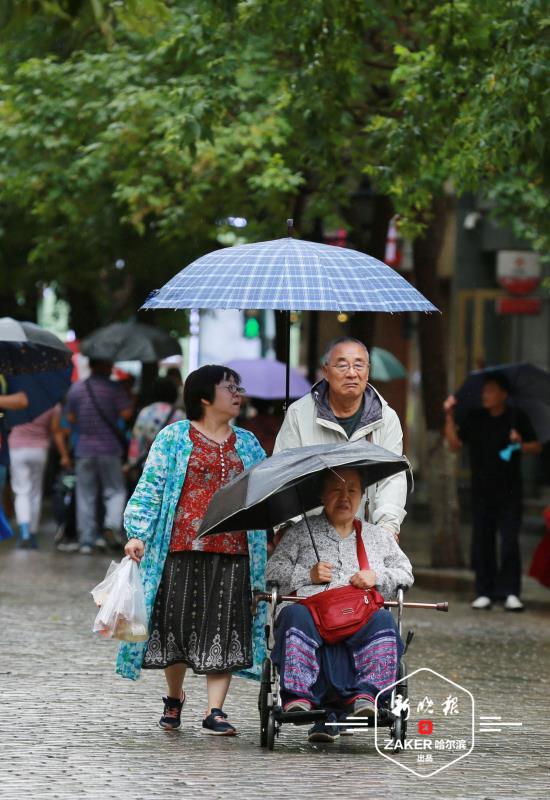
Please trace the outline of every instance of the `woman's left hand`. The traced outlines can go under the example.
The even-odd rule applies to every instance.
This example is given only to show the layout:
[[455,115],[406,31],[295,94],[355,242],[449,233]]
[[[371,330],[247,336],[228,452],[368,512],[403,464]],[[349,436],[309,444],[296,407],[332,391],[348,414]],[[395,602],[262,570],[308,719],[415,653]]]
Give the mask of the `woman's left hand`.
[[350,579],[350,584],[357,588],[364,589],[373,587],[376,583],[376,574],[373,570],[369,569],[367,570],[361,570],[354,574]]

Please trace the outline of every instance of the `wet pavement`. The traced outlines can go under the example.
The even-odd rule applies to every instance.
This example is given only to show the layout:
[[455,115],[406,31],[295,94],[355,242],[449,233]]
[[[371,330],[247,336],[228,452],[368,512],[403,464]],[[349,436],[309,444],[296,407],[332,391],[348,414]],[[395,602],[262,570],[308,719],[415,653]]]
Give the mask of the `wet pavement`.
[[[191,676],[187,681],[188,698],[181,733],[166,733],[157,728],[164,690],[162,673],[148,673],[136,684],[114,676],[115,643],[96,640],[90,630],[96,612],[89,591],[103,577],[111,557],[57,554],[44,534],[40,551],[17,551],[10,541],[0,544],[0,602],[2,625],[0,680],[2,691],[0,726],[0,797],[5,798],[143,798],[243,798],[344,796],[348,798],[462,798],[472,800],[538,799],[547,798],[550,781],[550,741],[547,734],[550,684],[550,593],[528,578],[525,582],[526,613],[510,615],[497,606],[489,612],[474,612],[469,609],[471,574],[466,571],[443,573],[419,567],[419,584],[406,599],[425,602],[449,600],[449,614],[412,609],[406,613],[405,626],[416,633],[407,658],[409,671],[428,667],[469,690],[475,697],[475,746],[469,755],[433,777],[419,777],[383,758],[375,749],[372,729],[330,744],[307,744],[304,727],[284,726],[272,754],[259,748],[256,683],[235,679],[225,708],[241,733],[235,740],[201,735],[200,722],[205,703],[204,678]],[[504,722],[521,722],[496,733],[485,732],[478,718],[499,715]],[[408,541],[417,564],[422,562],[422,530]]]

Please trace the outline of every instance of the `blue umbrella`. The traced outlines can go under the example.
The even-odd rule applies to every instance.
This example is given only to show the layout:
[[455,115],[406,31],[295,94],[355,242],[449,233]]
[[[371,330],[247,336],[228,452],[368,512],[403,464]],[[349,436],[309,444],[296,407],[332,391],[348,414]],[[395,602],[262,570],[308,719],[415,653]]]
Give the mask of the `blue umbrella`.
[[200,257],[178,273],[160,289],[150,295],[142,307],[146,309],[165,308],[272,309],[276,310],[361,311],[397,312],[408,311],[432,312],[439,310],[396,271],[372,256],[351,249],[288,238],[224,248]]
[[4,415],[8,429],[31,421],[63,399],[71,383],[72,365],[68,368],[49,372],[26,374],[7,377],[7,392],[12,393],[23,391],[27,394],[29,404],[27,408],[16,411],[5,411]]
[[[439,310],[396,271],[374,257],[351,249],[294,239],[290,236],[281,239],[226,248],[204,255],[182,270],[161,288],[150,295],[142,307],[146,309],[166,308],[269,309],[284,311],[286,316],[287,347],[286,402],[289,397],[289,334],[291,310],[400,312],[407,311],[433,312]],[[292,229],[292,220],[288,220],[289,234]]]

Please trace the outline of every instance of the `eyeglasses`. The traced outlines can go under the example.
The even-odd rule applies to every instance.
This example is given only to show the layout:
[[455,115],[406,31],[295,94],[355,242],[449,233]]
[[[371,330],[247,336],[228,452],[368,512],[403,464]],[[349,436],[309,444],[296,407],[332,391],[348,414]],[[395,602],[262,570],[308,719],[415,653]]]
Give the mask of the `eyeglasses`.
[[366,372],[369,368],[369,364],[361,361],[358,361],[351,364],[348,362],[340,361],[335,364],[328,365],[341,374],[344,374],[349,371],[352,370],[359,374]]
[[243,395],[246,393],[246,389],[244,387],[233,384],[226,385],[221,385],[221,387],[226,389],[233,395]]

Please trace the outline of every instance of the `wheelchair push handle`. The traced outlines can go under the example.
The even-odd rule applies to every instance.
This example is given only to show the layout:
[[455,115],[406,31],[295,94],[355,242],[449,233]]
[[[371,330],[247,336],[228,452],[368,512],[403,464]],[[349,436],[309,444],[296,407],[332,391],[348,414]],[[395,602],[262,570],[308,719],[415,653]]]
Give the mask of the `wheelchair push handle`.
[[[276,588],[269,592],[255,591],[253,594],[253,614],[257,607],[258,603],[265,602],[276,604],[283,602],[299,602],[302,598],[295,595],[288,596],[282,595],[278,595]],[[448,602],[432,603],[404,602],[399,600],[395,601],[385,601],[384,607],[431,609],[437,611],[448,612],[449,608]]]

